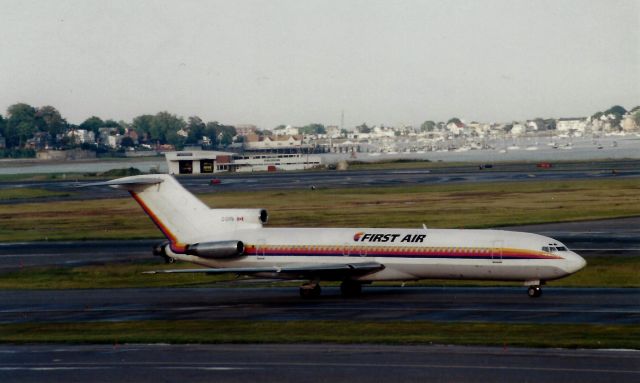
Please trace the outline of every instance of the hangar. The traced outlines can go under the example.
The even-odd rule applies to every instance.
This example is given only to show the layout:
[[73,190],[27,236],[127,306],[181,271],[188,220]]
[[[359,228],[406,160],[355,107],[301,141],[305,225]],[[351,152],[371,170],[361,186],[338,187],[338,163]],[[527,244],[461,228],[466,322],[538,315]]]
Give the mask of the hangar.
[[210,174],[224,172],[243,172],[289,170],[302,170],[321,166],[322,161],[320,155],[281,153],[263,153],[241,154],[230,152],[193,150],[195,151],[181,151],[165,153],[169,174]]

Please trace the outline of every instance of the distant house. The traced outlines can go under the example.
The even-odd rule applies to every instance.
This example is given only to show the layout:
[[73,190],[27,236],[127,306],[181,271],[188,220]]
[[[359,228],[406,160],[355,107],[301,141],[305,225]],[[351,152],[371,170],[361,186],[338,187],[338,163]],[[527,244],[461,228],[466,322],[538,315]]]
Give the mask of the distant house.
[[580,131],[584,131],[587,125],[587,118],[559,118],[556,123],[556,128],[559,132]]
[[256,134],[257,130],[257,129],[256,125],[248,124],[243,124],[239,125],[236,125],[235,127],[237,135],[242,136],[247,136],[251,134]]
[[87,143],[91,144],[95,144],[95,136],[94,132],[89,130],[83,129],[72,129],[67,134],[72,141],[77,144]]
[[267,150],[288,149],[303,148],[303,136],[258,136],[254,134],[249,134],[245,139],[243,145],[244,149],[249,151],[254,150]]
[[299,135],[299,129],[290,125],[289,125],[282,127],[283,126],[274,129],[273,132],[276,136],[295,136]]
[[47,132],[36,132],[33,137],[26,141],[25,148],[34,150],[38,151],[48,149],[51,147],[52,139],[51,135]]
[[623,131],[627,132],[631,132],[638,131],[640,128],[634,119],[632,114],[626,114],[623,118],[621,124]]
[[452,121],[446,125],[446,129],[454,135],[459,135],[463,133],[466,127],[462,122],[454,121]]

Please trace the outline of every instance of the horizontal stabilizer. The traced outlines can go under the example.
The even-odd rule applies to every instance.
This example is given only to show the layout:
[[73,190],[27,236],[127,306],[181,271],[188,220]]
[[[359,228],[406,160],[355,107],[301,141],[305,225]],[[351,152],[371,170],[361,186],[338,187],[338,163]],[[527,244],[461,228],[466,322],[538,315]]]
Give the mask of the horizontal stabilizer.
[[187,269],[160,270],[143,272],[143,274],[183,273],[189,273],[220,274],[229,273],[243,275],[250,275],[263,273],[286,274],[292,274],[304,276],[309,276],[321,274],[326,275],[346,276],[366,274],[372,272],[381,270],[385,267],[380,263],[371,262],[369,263],[339,264],[326,264],[306,265],[284,266],[280,267],[276,266],[262,267],[228,268],[209,268]]
[[162,178],[150,177],[127,177],[108,181],[100,182],[77,185],[80,187],[106,186],[116,187],[121,186],[126,189],[126,186],[150,185],[162,183],[164,181]]

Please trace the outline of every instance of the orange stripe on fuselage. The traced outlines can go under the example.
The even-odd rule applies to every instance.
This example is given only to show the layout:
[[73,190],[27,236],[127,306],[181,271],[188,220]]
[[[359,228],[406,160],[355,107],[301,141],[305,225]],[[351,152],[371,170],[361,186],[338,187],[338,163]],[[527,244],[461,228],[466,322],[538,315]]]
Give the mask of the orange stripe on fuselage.
[[186,245],[179,243],[176,236],[167,228],[157,216],[144,202],[134,191],[129,191],[131,195],[141,207],[154,223],[170,242],[170,246],[171,250],[175,253],[184,253],[186,250]]

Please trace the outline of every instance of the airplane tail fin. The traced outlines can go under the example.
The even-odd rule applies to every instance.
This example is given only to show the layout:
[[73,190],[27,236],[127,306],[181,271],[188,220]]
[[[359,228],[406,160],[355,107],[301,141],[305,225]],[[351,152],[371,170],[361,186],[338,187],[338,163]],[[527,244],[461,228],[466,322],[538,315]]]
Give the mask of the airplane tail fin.
[[172,176],[165,174],[145,175],[126,177],[104,182],[88,184],[82,186],[109,186],[128,191],[160,230],[170,240],[172,250],[177,253],[183,253],[187,246],[203,240],[224,239],[232,235],[240,225],[244,228],[253,227],[261,227],[266,220],[266,211],[251,209],[211,209],[186,189]]

